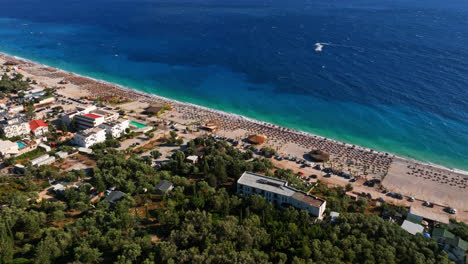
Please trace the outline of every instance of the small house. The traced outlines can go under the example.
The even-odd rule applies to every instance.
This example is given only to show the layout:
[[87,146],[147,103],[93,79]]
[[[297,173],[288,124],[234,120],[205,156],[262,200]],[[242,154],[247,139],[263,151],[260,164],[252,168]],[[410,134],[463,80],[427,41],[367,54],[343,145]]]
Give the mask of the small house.
[[24,174],[26,171],[26,167],[24,165],[20,164],[18,164],[14,165],[13,173],[14,172],[16,174]]
[[112,191],[104,200],[104,201],[108,201],[109,203],[114,204],[123,199],[125,193],[124,193],[120,191]]
[[173,183],[170,182],[166,180],[164,180],[159,183],[159,184],[155,186],[155,189],[156,193],[161,194],[166,194],[171,191],[174,187]]
[[198,156],[194,155],[190,155],[192,156],[188,156],[186,159],[186,162],[188,162],[192,164],[196,164],[198,160]]
[[418,224],[416,224],[407,220],[404,220],[403,224],[400,226],[404,229],[411,234],[414,235],[418,233],[420,233],[422,234],[424,230],[424,227]]
[[59,158],[64,159],[68,157],[68,152],[62,151],[57,152],[56,154]]
[[49,131],[48,126],[48,124],[43,120],[34,120],[29,122],[29,127],[31,131],[36,137],[41,136],[45,134]]

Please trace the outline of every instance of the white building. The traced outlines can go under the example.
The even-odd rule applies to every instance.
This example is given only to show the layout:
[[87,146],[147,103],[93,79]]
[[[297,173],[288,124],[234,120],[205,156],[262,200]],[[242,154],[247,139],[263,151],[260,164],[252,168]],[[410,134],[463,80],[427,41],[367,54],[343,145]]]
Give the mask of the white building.
[[13,106],[9,107],[8,112],[11,114],[15,114],[20,112],[24,110],[24,106],[20,105],[16,105],[18,106]]
[[107,135],[111,135],[112,137],[117,138],[125,134],[125,130],[129,127],[130,121],[125,119],[120,119],[113,121],[109,121],[99,125],[99,127],[105,129]]
[[116,121],[119,117],[119,114],[115,112],[102,110],[93,105],[90,105],[86,107],[77,107],[75,111],[70,112],[66,113],[61,116],[61,120],[65,122],[68,126],[73,120],[75,120],[77,127],[82,129],[86,129],[94,127],[106,122]]
[[191,163],[193,164],[197,163],[198,159],[198,156],[194,155],[192,155],[187,157],[186,156],[186,161]]
[[11,118],[13,119],[5,120],[1,123],[0,128],[7,138],[29,134],[30,132],[30,127],[28,122],[26,122],[20,118]]
[[51,147],[43,143],[40,143],[38,146],[38,147],[47,152],[51,151]]
[[34,106],[38,106],[52,103],[56,101],[56,98],[54,97],[46,97],[48,98],[41,99],[38,103],[34,104]]
[[0,153],[2,157],[10,157],[10,156],[18,154],[19,152],[18,144],[16,142],[6,141],[0,140]]
[[286,206],[290,205],[300,209],[308,211],[312,215],[321,219],[326,207],[326,200],[310,195],[287,186],[287,181],[277,179],[249,172],[244,172],[237,182],[237,192],[245,196],[255,194],[263,196],[265,200],[279,206]]
[[73,112],[68,112],[61,115],[60,119],[67,125],[70,125],[75,115],[77,115],[81,113],[77,111],[71,111]]
[[106,133],[104,129],[97,127],[93,128],[92,128],[77,132],[72,140],[73,143],[79,146],[84,148],[88,148],[98,143],[104,142],[106,139]]
[[54,162],[55,162],[55,157],[51,156],[47,154],[46,154],[32,160],[31,161],[31,165],[37,167],[42,166],[40,165],[45,165],[50,164]]
[[66,152],[64,151],[60,151],[55,154],[59,157],[59,158],[64,159],[68,157],[70,155]]
[[107,111],[100,109],[96,109],[96,110],[89,112],[92,114],[103,116],[106,123],[107,122],[116,121],[118,118],[119,120],[119,114],[116,112],[111,111]]
[[423,233],[424,229],[424,228],[422,225],[414,223],[410,221],[406,220],[404,220],[403,225],[402,223],[401,227],[408,232],[413,235],[415,235],[418,233]]
[[46,123],[42,120],[32,120],[34,121],[30,121],[29,124],[30,130],[36,137],[41,136],[45,134],[49,131],[48,124]]
[[89,114],[82,114],[76,115],[75,114],[74,119],[78,128],[85,129],[92,128],[97,126],[105,122],[105,120],[104,116],[97,115],[92,113],[87,113]]

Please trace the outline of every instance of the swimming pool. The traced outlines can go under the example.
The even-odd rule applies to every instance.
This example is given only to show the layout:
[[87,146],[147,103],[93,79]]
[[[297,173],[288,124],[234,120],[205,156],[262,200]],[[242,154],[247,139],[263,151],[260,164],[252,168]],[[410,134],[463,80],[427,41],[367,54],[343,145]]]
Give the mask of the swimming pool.
[[138,128],[143,128],[148,126],[146,125],[135,121],[131,121],[130,124],[131,125],[132,125]]
[[18,149],[21,149],[27,146],[26,144],[20,141],[18,143],[17,141],[18,147]]

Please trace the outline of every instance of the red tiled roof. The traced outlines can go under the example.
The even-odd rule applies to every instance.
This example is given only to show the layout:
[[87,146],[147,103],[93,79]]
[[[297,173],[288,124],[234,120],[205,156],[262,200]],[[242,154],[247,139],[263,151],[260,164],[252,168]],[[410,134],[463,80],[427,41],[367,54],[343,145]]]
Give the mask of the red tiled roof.
[[94,119],[96,119],[101,117],[101,116],[93,114],[87,114],[83,115]]
[[30,130],[33,131],[40,127],[48,127],[48,124],[46,123],[42,120],[34,120],[29,122]]

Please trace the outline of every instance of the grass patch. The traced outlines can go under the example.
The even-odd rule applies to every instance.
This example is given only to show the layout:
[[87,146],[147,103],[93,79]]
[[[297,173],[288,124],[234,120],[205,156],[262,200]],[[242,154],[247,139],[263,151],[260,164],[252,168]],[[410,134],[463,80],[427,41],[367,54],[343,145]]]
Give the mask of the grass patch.
[[42,149],[38,148],[36,148],[36,149],[22,154],[16,157],[15,156],[15,161],[19,163],[25,162],[35,158],[45,153]]

